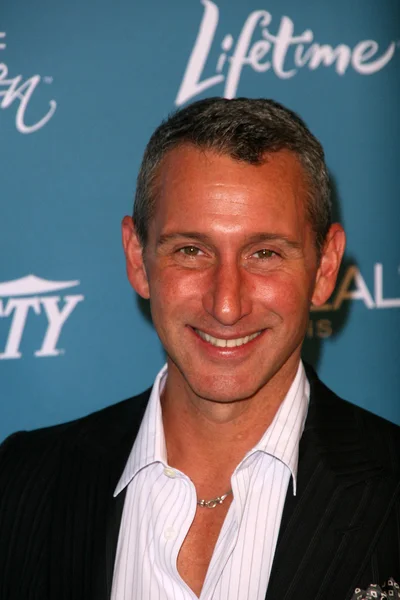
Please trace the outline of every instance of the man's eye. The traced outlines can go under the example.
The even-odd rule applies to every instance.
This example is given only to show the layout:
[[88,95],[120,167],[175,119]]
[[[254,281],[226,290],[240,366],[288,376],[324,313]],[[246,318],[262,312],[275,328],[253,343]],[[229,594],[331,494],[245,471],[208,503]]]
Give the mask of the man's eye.
[[253,256],[255,256],[258,258],[263,259],[267,259],[272,257],[276,255],[276,252],[273,251],[268,249],[261,249],[254,253]]
[[189,256],[194,257],[199,255],[202,253],[200,249],[194,246],[190,245],[188,246],[186,246],[180,249],[179,252],[187,256]]

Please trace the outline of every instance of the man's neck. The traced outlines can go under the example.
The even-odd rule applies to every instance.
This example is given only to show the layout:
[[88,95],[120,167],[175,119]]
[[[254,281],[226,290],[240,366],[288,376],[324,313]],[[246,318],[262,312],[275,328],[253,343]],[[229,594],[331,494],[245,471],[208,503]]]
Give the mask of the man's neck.
[[203,474],[207,473],[209,477],[226,479],[226,473],[230,475],[248,451],[256,445],[272,422],[296,375],[298,362],[285,378],[277,378],[251,397],[231,403],[215,402],[197,397],[175,367],[170,365],[167,380],[162,397],[163,422],[169,463],[189,475],[195,471],[198,479],[203,479]]

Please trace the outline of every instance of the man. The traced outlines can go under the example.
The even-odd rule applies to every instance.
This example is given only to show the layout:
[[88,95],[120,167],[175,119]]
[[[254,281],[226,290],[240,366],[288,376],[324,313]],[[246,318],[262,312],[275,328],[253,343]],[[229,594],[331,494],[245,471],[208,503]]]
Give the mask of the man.
[[13,436],[2,446],[0,462],[0,598],[7,598],[132,600],[145,598],[226,600],[351,599],[355,588],[400,577],[399,431],[395,426],[337,398],[300,359],[310,305],[322,305],[332,293],[345,246],[345,236],[340,224],[331,224],[328,177],[322,148],[298,116],[273,101],[214,98],[198,102],[174,114],[156,130],[147,146],[138,179],[134,215],[123,220],[123,240],[129,280],[137,293],[150,300],[153,322],[168,356],[166,367],[158,375],[151,391],[69,424]]

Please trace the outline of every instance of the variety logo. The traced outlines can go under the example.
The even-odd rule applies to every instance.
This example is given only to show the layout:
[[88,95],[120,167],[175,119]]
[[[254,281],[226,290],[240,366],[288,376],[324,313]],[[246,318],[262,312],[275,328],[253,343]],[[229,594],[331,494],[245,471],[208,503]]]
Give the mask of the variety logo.
[[[351,265],[347,268],[338,284],[330,302],[318,307],[311,308],[312,313],[319,313],[323,312],[330,313],[340,310],[344,302],[358,300],[368,309],[383,309],[400,308],[400,298],[392,298],[384,297],[384,278],[383,265],[379,263],[374,264],[373,279],[373,290],[371,291],[368,287],[365,280],[357,266]],[[333,332],[332,320],[328,319],[311,319],[309,325],[307,337],[317,337],[322,338],[329,337]]]
[[57,343],[64,325],[79,302],[84,300],[84,295],[67,295],[62,297],[58,295],[42,295],[51,292],[56,292],[79,285],[80,281],[51,281],[39,278],[34,275],[29,275],[20,279],[0,283],[0,318],[11,318],[10,325],[4,347],[4,351],[0,353],[0,359],[17,359],[21,357],[20,346],[28,316],[33,313],[37,315],[44,313],[47,319],[47,326],[42,339],[41,347],[33,353],[36,357],[42,357],[57,356],[64,351],[57,348]]
[[[205,91],[219,84],[224,84],[224,98],[235,98],[243,68],[249,67],[258,73],[272,72],[281,79],[293,78],[304,67],[313,70],[323,67],[333,67],[338,75],[344,75],[349,68],[362,75],[371,75],[384,68],[393,57],[397,43],[393,41],[382,51],[375,40],[361,40],[353,47],[340,43],[335,46],[315,42],[314,34],[311,28],[295,34],[295,25],[292,19],[283,15],[275,26],[271,13],[265,10],[256,10],[249,14],[236,41],[231,33],[227,33],[220,42],[215,42],[216,32],[219,22],[219,10],[216,4],[210,0],[201,0],[204,10],[197,37],[175,102],[178,107]],[[212,77],[203,78],[203,73],[211,51],[215,43],[220,43],[220,51]]]
[[[6,63],[0,63],[0,109],[8,109],[15,102],[18,104],[15,121],[17,130],[21,133],[27,134],[35,132],[43,127],[51,118],[56,110],[57,104],[54,99],[50,100],[48,109],[38,121],[29,125],[25,122],[25,112],[34,93],[42,81],[42,77],[36,74],[27,79],[23,79],[22,75],[17,75],[11,78]],[[2,41],[6,36],[6,32],[0,32],[0,50],[6,49],[6,44]]]

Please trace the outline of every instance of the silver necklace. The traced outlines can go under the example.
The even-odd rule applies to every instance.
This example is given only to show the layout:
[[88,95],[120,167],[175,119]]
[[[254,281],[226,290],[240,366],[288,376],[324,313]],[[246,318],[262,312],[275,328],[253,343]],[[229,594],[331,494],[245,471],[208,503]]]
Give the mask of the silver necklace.
[[232,489],[231,489],[223,495],[217,497],[212,499],[208,500],[201,499],[197,501],[197,505],[201,507],[211,508],[215,508],[218,504],[222,504],[226,498],[231,492],[232,494]]

